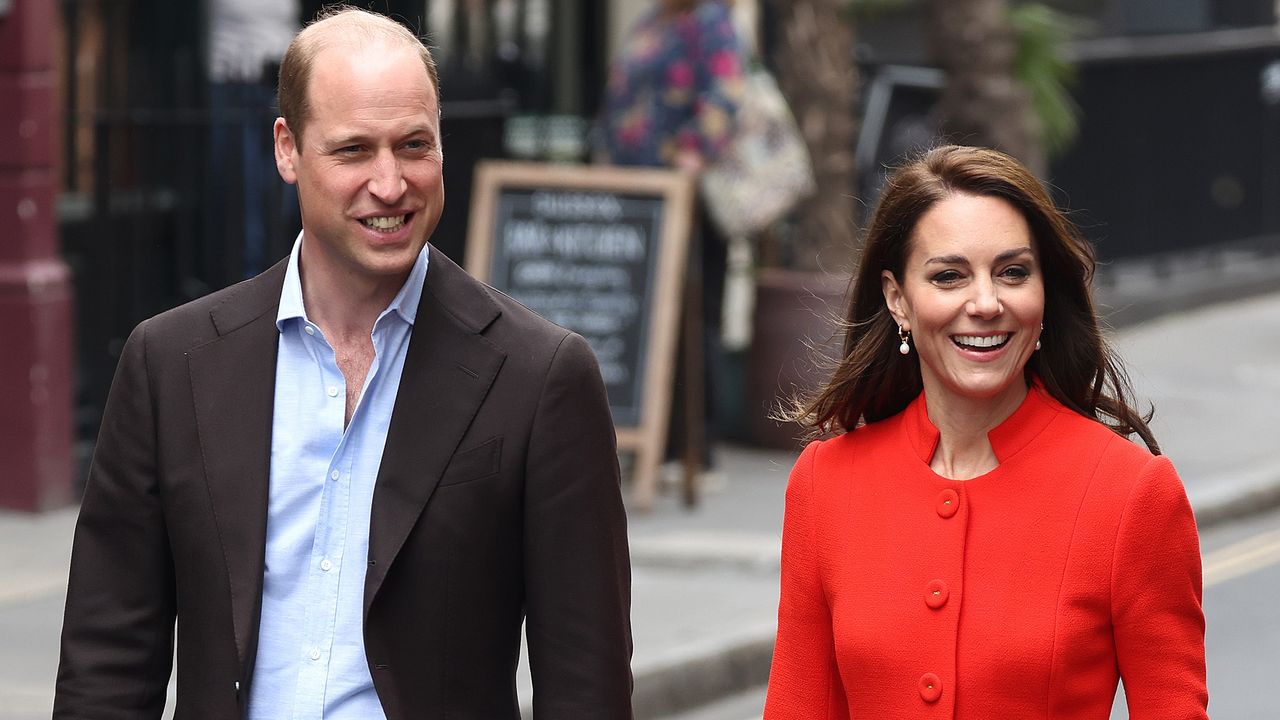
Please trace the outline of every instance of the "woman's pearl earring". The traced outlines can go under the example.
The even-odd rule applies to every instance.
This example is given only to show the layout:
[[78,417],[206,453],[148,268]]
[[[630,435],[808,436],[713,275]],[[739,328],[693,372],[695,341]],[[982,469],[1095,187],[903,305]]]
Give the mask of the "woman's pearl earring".
[[910,340],[910,331],[904,330],[900,324],[899,326],[899,338],[901,343],[899,347],[899,351],[903,356],[910,354],[909,338]]
[[[1042,348],[1042,344],[1040,339],[1038,337],[1034,347],[1035,350],[1038,351]],[[1042,322],[1040,329],[1042,334],[1044,328],[1043,324]]]

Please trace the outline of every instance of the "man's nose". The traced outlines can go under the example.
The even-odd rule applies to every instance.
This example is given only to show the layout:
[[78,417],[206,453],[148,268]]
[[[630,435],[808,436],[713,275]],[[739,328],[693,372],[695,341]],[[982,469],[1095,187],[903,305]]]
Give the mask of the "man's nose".
[[388,151],[379,153],[373,162],[368,187],[369,192],[376,198],[386,204],[394,204],[399,200],[406,190],[406,185],[398,158]]
[[967,304],[966,311],[971,315],[983,318],[989,318],[996,317],[1004,311],[998,296],[997,288],[994,282],[987,280],[979,280],[972,285],[973,295]]

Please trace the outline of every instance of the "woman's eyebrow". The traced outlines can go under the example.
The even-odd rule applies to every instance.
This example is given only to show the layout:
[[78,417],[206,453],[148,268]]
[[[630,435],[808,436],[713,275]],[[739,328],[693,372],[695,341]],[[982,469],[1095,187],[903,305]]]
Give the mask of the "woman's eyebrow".
[[[969,265],[969,259],[962,255],[947,255],[931,258],[925,261],[925,265],[932,264]],[[996,263],[1004,262],[1025,255],[1033,255],[1032,250],[1029,246],[1025,246],[1004,251],[997,255],[995,259]]]
[[1034,255],[1032,248],[1028,246],[1023,246],[1025,247],[1016,248],[1005,251],[996,256],[996,260],[998,263],[1013,259],[1023,255]]

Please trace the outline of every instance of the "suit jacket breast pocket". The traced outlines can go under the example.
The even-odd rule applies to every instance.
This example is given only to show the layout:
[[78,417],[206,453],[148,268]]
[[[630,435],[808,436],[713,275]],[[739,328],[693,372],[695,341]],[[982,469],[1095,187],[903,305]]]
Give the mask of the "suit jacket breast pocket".
[[493,476],[499,473],[502,442],[502,437],[494,437],[475,447],[459,451],[454,455],[446,469],[440,483],[440,487],[463,484]]

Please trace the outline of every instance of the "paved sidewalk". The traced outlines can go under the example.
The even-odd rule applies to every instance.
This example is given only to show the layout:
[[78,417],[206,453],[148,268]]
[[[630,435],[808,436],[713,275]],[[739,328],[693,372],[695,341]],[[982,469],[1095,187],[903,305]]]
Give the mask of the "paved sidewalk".
[[32,720],[49,717],[52,704],[52,690],[57,667],[58,642],[76,508],[69,508],[41,515],[33,515],[0,511],[0,720]]
[[[728,446],[719,450],[728,486],[705,496],[701,507],[691,513],[680,506],[677,492],[664,493],[652,513],[631,515],[630,532],[634,571],[633,608],[637,716],[655,719],[765,682],[775,626],[778,550],[786,478],[795,453]],[[1280,503],[1280,462],[1271,451],[1280,428],[1280,291],[1152,319],[1116,332],[1116,344],[1129,367],[1141,402],[1154,401],[1157,411],[1153,427],[1166,452],[1178,466],[1201,524],[1211,524]],[[30,720],[49,717],[74,508],[38,516],[0,512],[0,720]]]

